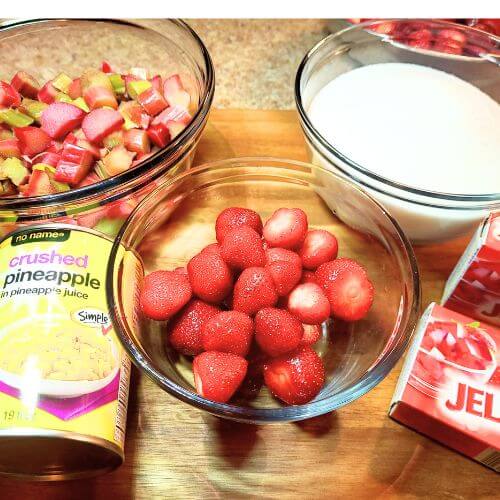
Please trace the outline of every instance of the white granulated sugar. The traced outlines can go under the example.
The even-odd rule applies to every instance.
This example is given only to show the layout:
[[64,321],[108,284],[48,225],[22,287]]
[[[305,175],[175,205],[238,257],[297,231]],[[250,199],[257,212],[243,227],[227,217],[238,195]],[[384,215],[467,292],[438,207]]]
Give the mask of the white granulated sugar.
[[386,178],[418,188],[457,194],[475,194],[500,192],[500,105],[476,87],[450,74],[424,66],[401,63],[384,63],[366,66],[344,73],[324,86],[313,99],[308,111],[311,122],[325,139],[339,151],[365,168]]

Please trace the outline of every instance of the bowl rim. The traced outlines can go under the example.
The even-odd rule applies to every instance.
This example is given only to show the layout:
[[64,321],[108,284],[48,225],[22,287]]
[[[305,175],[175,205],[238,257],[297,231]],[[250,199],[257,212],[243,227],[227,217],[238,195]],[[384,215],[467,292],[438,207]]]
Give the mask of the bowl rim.
[[[59,193],[33,197],[8,197],[0,198],[0,210],[25,210],[37,207],[58,205],[88,199],[108,192],[117,187],[138,179],[156,165],[167,159],[193,138],[206,121],[213,101],[215,88],[215,76],[213,62],[207,49],[200,37],[186,22],[180,19],[164,19],[164,21],[178,27],[194,40],[202,55],[204,64],[206,68],[206,82],[201,95],[200,104],[187,127],[166,146],[134,167],[122,173],[89,185]],[[151,32],[165,39],[169,39],[160,32],[133,22],[120,19],[98,18],[42,18],[40,19],[28,19],[0,24],[0,37],[6,32],[13,29],[26,26],[44,26],[50,23],[102,23],[113,25],[129,27]]]
[[[422,53],[438,57],[444,56],[436,51],[431,54],[427,51],[406,46],[393,39],[391,35],[377,33],[369,30],[370,26],[391,22],[403,23],[408,22],[420,22],[427,23],[431,22],[436,25],[474,33],[475,37],[482,36],[486,39],[494,40],[495,44],[500,45],[500,37],[482,31],[471,27],[447,21],[440,21],[432,19],[390,19],[379,19],[351,25],[327,36],[315,44],[305,55],[297,69],[294,86],[295,102],[298,112],[302,128],[306,137],[312,136],[326,151],[342,161],[356,172],[365,177],[361,178],[345,170],[337,164],[334,166],[344,174],[362,185],[393,198],[427,206],[465,210],[490,209],[500,206],[500,193],[492,193],[471,195],[467,194],[457,194],[434,191],[417,188],[395,181],[377,174],[365,168],[345,155],[331,144],[319,133],[310,120],[302,102],[301,83],[303,74],[308,63],[323,47],[347,33],[369,31],[372,35],[377,36],[384,42],[394,45],[399,49]],[[417,199],[403,196],[402,193],[407,193],[430,199],[440,200],[447,202],[457,203],[457,205],[437,205]],[[498,61],[493,61],[487,57],[473,57],[454,56],[464,60],[473,60],[479,62],[489,62],[500,66]],[[371,180],[397,189],[400,195],[391,191],[387,191],[371,183]],[[327,161],[331,162],[322,152],[315,148],[318,153]],[[464,201],[468,205],[463,205]]]
[[[137,206],[124,223],[115,239],[110,253],[106,275],[106,295],[109,314],[116,333],[129,356],[137,367],[166,392],[184,402],[215,415],[244,422],[266,423],[303,420],[335,410],[361,397],[381,382],[389,373],[401,357],[412,339],[418,319],[421,301],[421,285],[417,260],[410,242],[397,222],[378,201],[352,181],[322,167],[305,162],[274,157],[237,157],[208,162],[191,169],[168,180],[145,197]],[[260,166],[261,162],[268,166],[278,166],[283,168],[296,167],[316,171],[335,178],[338,182],[347,184],[374,203],[392,225],[399,240],[410,275],[409,287],[412,291],[412,299],[407,308],[407,321],[401,335],[400,341],[388,352],[382,351],[376,361],[353,386],[339,394],[298,406],[286,406],[275,408],[255,408],[211,401],[178,385],[155,368],[145,359],[128,334],[128,326],[122,319],[115,302],[114,277],[118,257],[126,246],[121,242],[130,227],[135,227],[134,215],[153,198],[163,191],[165,197],[167,189],[182,182],[186,177],[196,174],[236,165],[245,166]]]

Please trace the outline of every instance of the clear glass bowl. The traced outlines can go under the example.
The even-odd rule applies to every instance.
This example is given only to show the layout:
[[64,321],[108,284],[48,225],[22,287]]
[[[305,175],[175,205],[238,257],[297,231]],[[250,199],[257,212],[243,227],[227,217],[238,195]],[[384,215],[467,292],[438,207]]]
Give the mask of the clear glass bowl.
[[214,72],[210,57],[201,40],[187,24],[178,20],[163,20],[154,30],[140,24],[117,20],[31,20],[0,25],[0,78],[9,80],[17,70],[26,70],[42,82],[52,78],[62,71],[70,75],[78,75],[89,67],[99,68],[104,59],[119,68],[144,67],[154,74],[168,75],[178,73],[191,97],[195,110],[192,121],[183,132],[165,147],[135,167],[121,174],[91,185],[58,194],[28,198],[19,197],[0,198],[0,237],[19,226],[48,221],[73,223],[96,228],[111,235],[115,234],[125,219],[141,199],[169,176],[187,169],[191,164],[198,141],[206,123],[214,92]]
[[[140,370],[170,394],[188,403],[218,416],[257,423],[301,420],[334,410],[360,397],[380,382],[400,358],[411,338],[419,308],[420,287],[417,265],[412,249],[403,232],[383,208],[361,189],[327,170],[305,163],[265,158],[242,158],[216,162],[195,168],[171,180],[144,199],[130,216],[117,237],[110,257],[107,282],[108,304],[116,330],[130,356]],[[376,289],[374,304],[366,319],[352,324],[338,322],[323,325],[323,338],[314,346],[326,365],[327,382],[315,400],[302,406],[283,406],[264,388],[259,392],[249,384],[228,404],[215,403],[197,395],[194,390],[190,359],[175,354],[166,342],[166,324],[144,319],[138,309],[137,294],[143,268],[137,265],[135,256],[139,256],[146,274],[158,269],[170,269],[184,265],[207,244],[215,242],[214,223],[219,212],[230,206],[244,206],[255,210],[265,219],[281,206],[300,207],[307,212],[310,226],[331,230],[339,240],[339,255],[357,259],[366,267]]]
[[[425,20],[412,21],[404,20],[377,20],[356,25],[332,34],[321,41],[306,54],[298,69],[295,85],[295,96],[301,124],[307,143],[311,162],[332,170],[362,186],[390,212],[413,242],[419,244],[445,241],[471,232],[488,211],[500,208],[500,192],[478,195],[441,193],[414,188],[380,176],[350,159],[326,140],[312,124],[308,116],[308,109],[313,98],[322,87],[341,74],[357,68],[378,63],[395,62],[411,63],[427,66],[453,74],[477,87],[497,101],[500,101],[500,38],[468,27],[443,21]],[[416,22],[423,28],[431,30],[435,37],[440,30],[451,28],[464,34],[467,39],[464,49],[464,55],[456,55],[430,50],[423,50],[408,46],[403,35],[409,24]],[[383,31],[391,25],[391,33],[384,34],[377,31]]]

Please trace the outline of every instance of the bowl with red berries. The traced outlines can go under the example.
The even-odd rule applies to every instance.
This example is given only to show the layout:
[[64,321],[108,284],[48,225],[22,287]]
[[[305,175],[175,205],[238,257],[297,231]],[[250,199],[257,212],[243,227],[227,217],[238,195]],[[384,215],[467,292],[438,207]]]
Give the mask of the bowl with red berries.
[[0,227],[0,235],[35,221],[56,221],[89,227],[112,236],[141,199],[169,176],[189,167],[198,141],[206,123],[214,92],[214,75],[210,57],[203,43],[188,25],[178,20],[133,23],[117,20],[58,19],[11,22],[0,26]]
[[353,183],[317,166],[299,162],[266,158],[243,158],[205,164],[180,175],[146,197],[133,212],[117,236],[108,267],[107,296],[114,325],[125,348],[140,370],[173,396],[213,414],[245,422],[263,423],[301,420],[335,410],[365,394],[387,375],[404,351],[412,335],[419,307],[420,287],[416,258],[404,233],[381,206]]

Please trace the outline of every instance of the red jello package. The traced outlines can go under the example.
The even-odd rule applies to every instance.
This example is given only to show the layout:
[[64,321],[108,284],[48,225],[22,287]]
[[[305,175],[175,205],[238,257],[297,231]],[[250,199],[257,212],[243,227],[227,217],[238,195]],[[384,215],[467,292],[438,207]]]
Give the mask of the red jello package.
[[441,304],[446,307],[481,321],[487,322],[493,325],[500,326],[500,212],[494,212],[489,215],[476,232],[469,245],[450,276],[446,284]]
[[500,370],[497,366],[500,360],[500,329],[447,309],[433,303],[429,306],[419,322],[412,345],[407,355],[390,408],[390,417],[470,457],[499,472],[500,468]]

